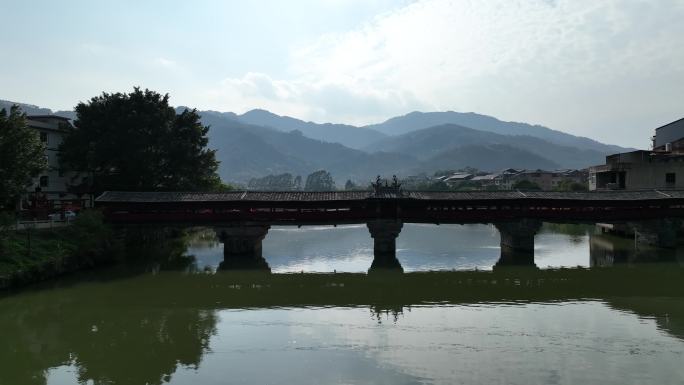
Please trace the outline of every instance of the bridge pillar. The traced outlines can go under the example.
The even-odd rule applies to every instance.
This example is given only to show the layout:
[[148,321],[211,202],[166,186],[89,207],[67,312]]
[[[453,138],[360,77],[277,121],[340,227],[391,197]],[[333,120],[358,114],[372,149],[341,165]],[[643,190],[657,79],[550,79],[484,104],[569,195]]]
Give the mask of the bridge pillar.
[[371,266],[371,270],[378,269],[402,269],[401,265],[396,257],[396,240],[403,226],[402,221],[388,220],[376,220],[366,223],[374,242],[374,258]]
[[681,219],[663,218],[661,219],[646,220],[635,222],[630,222],[629,226],[634,230],[636,242],[638,243],[665,248],[676,248],[678,237],[678,233],[682,225]]
[[255,260],[253,261],[263,260],[262,253],[262,242],[266,235],[270,227],[269,225],[234,225],[236,226],[215,227],[215,231],[220,242],[224,243],[224,262],[228,265],[235,265],[234,260]]
[[509,265],[534,265],[534,237],[541,227],[541,221],[532,219],[524,219],[514,222],[503,222],[494,224],[500,232],[501,242],[500,240],[501,256],[496,266]]

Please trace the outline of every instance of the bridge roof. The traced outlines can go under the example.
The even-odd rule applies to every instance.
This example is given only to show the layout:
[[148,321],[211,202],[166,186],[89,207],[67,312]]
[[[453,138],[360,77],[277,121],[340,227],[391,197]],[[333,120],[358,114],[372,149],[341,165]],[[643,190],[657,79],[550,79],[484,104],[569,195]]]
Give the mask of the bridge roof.
[[643,191],[609,191],[587,192],[552,192],[546,191],[526,192],[518,191],[499,191],[487,192],[483,191],[463,192],[407,191],[400,194],[389,192],[384,192],[379,196],[375,196],[372,191],[342,191],[320,192],[294,191],[235,191],[218,193],[198,192],[134,192],[106,191],[95,200],[99,203],[153,203],[198,202],[231,202],[288,201],[295,202],[348,201],[368,199],[405,199],[462,201],[540,199],[549,200],[631,201],[638,200],[684,199],[684,190],[645,190]]

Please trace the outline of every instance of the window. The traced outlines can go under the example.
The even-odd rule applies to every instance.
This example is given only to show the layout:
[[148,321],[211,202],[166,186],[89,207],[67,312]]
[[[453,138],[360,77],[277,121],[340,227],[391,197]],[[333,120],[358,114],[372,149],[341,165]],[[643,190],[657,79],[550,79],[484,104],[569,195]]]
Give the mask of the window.
[[49,181],[49,180],[48,176],[41,176],[39,180],[40,186],[41,187],[48,187]]
[[45,144],[48,144],[48,133],[42,132],[40,134],[40,141]]
[[676,182],[676,174],[674,173],[666,173],[665,178],[666,185],[669,187],[674,187],[674,186]]

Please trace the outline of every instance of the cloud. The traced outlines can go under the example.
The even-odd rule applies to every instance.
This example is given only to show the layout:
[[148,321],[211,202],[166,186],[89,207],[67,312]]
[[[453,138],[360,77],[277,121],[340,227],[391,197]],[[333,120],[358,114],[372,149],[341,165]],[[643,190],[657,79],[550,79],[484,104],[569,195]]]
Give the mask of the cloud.
[[153,64],[156,66],[167,69],[174,70],[178,69],[179,67],[178,63],[170,59],[162,57],[158,57],[153,60]]
[[367,123],[415,109],[474,111],[509,119],[545,124],[555,128],[610,141],[613,134],[607,128],[621,127],[636,140],[642,136],[644,127],[653,128],[654,121],[669,119],[681,113],[679,103],[684,97],[684,51],[680,48],[684,31],[684,1],[591,0],[422,0],[381,16],[351,32],[325,35],[291,52],[287,79],[273,79],[264,74],[248,73],[243,77],[224,80],[212,93],[214,103],[250,103],[310,119]]
[[240,112],[254,108],[265,108],[277,113],[318,121],[326,121],[345,122],[355,124],[364,124],[371,120],[376,121],[392,115],[403,113],[408,107],[421,105],[409,92],[380,89],[342,82],[318,82],[305,79],[289,80],[275,80],[266,74],[250,72],[240,78],[227,78],[221,81],[219,85],[204,94],[205,104],[217,109],[229,109]]

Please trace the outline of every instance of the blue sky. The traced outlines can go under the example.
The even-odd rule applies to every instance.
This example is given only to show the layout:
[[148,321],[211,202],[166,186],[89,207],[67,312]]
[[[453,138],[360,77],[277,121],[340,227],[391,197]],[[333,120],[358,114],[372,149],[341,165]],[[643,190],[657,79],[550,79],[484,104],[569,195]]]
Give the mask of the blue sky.
[[54,109],[67,109],[104,91],[128,91],[137,85],[170,94],[173,104],[240,113],[256,107],[317,122],[373,123],[415,110],[447,110],[480,112],[503,119],[533,123],[615,144],[645,147],[654,127],[684,116],[684,0],[460,0],[374,1],[370,0],[238,1],[0,1],[0,32],[5,46],[0,61],[0,98],[35,104]]

